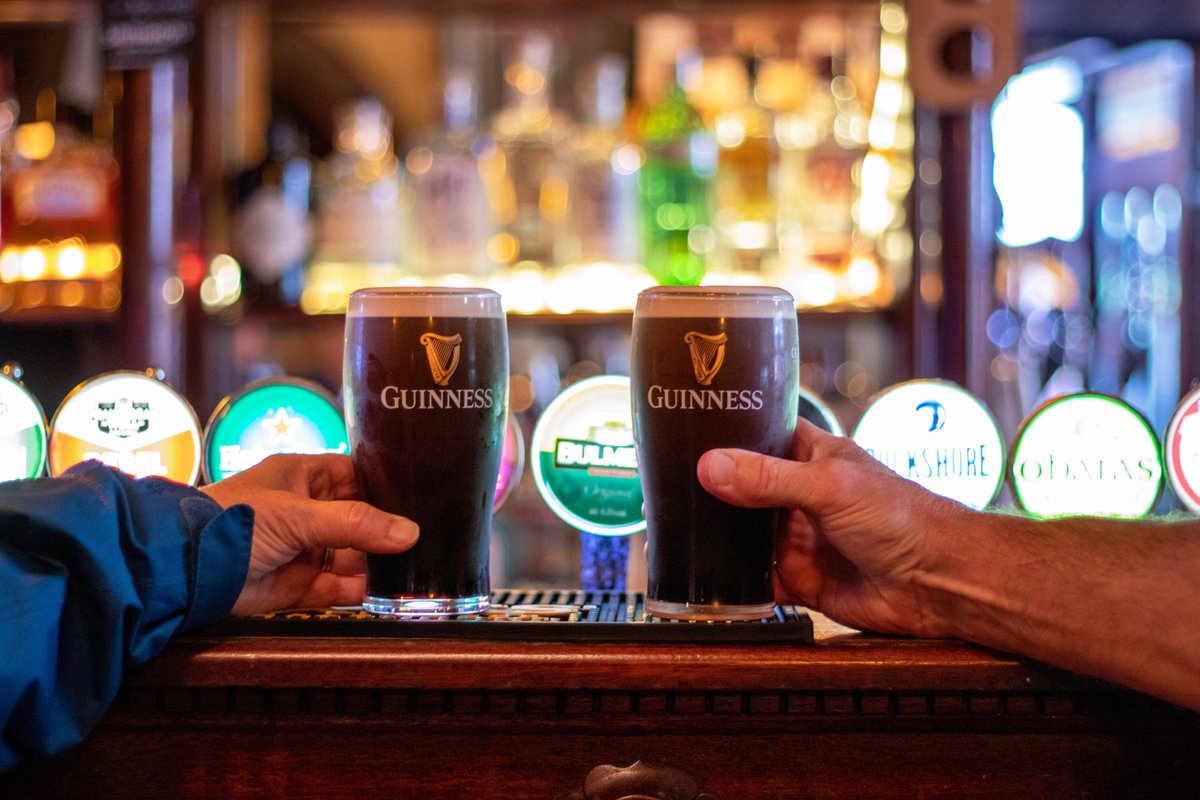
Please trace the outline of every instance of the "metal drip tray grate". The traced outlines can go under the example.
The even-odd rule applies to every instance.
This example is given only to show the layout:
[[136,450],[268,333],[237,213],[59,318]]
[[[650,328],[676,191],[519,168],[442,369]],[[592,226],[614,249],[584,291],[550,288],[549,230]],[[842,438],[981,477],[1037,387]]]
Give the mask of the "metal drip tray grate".
[[727,642],[757,642],[812,643],[813,623],[804,609],[793,606],[778,606],[773,617],[750,621],[715,622],[670,620],[653,617],[645,611],[641,592],[519,590],[499,590],[492,593],[492,605],[486,612],[458,617],[393,618],[380,616],[358,608],[300,609],[247,617],[232,617],[205,628],[203,633],[236,636],[283,636],[441,638],[547,641]]

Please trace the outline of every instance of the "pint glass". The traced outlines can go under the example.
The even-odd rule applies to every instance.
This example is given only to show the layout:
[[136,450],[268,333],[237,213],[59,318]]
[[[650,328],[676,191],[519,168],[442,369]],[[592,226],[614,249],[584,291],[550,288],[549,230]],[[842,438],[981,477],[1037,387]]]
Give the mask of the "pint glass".
[[703,489],[695,473],[701,454],[716,447],[735,447],[777,456],[789,455],[796,422],[799,390],[797,317],[793,298],[784,290],[762,287],[656,287],[639,293],[634,316],[631,372],[634,438],[645,503],[648,543],[647,611],[661,617],[709,619],[756,619],[773,614],[773,538],[778,509],[743,509],[721,502]]
[[489,597],[489,541],[493,504],[506,418],[508,375],[507,328],[498,293],[482,289],[389,287],[358,290],[351,295],[346,316],[343,371],[346,419],[355,473],[368,502],[384,510],[411,518],[420,526],[420,537],[412,549],[402,554],[368,555],[364,608],[375,613],[405,616],[468,614],[487,608]]

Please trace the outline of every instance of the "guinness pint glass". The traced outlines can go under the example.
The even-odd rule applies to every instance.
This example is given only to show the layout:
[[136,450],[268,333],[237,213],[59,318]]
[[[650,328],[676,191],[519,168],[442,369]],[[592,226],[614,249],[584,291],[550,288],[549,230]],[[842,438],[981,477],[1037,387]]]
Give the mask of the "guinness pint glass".
[[356,475],[369,502],[384,510],[405,516],[420,524],[420,538],[412,549],[400,555],[368,555],[364,608],[375,613],[414,616],[472,613],[487,608],[489,596],[489,534],[506,418],[508,375],[507,328],[498,293],[482,289],[392,287],[359,290],[351,295],[346,317],[343,383],[348,434]]
[[707,619],[756,619],[773,614],[773,535],[779,512],[775,509],[743,509],[721,502],[702,488],[696,475],[697,461],[707,449],[737,447],[777,456],[789,455],[796,422],[799,390],[797,317],[793,297],[783,290],[763,287],[658,287],[640,292],[634,314],[631,371],[634,438],[645,503],[648,541],[648,588],[645,608],[656,616]]

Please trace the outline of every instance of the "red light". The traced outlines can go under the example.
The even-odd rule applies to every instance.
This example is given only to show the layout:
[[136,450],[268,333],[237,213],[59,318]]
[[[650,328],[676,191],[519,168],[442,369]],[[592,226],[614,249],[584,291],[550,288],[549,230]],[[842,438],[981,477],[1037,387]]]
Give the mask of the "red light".
[[178,269],[180,279],[187,289],[196,289],[201,283],[205,275],[205,264],[202,258],[196,253],[186,253],[179,258]]

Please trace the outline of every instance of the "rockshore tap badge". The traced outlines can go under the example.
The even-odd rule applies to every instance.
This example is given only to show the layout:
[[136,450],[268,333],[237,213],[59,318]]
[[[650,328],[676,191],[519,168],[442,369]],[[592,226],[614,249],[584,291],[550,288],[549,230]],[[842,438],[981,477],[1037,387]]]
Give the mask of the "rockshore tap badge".
[[36,399],[20,382],[20,369],[14,365],[6,365],[0,372],[0,481],[18,480],[39,477],[45,468],[47,451],[47,424],[42,408]]
[[272,454],[345,454],[349,452],[348,438],[343,413],[335,398],[318,384],[294,377],[277,377],[255,381],[223,399],[210,417],[204,439],[204,477],[212,483],[245,470]]
[[79,385],[62,401],[52,420],[49,444],[49,465],[51,475],[57,476],[81,461],[95,459],[136,477],[160,476],[181,483],[194,485],[199,477],[201,461],[201,438],[199,422],[191,405],[152,370],[146,372],[120,371],[102,374]]
[[1200,513],[1200,386],[1196,386],[1181,402],[1174,413],[1166,429],[1164,458],[1170,483],[1180,502],[1193,512]]
[[1004,478],[1005,454],[1004,439],[993,416],[982,402],[953,382],[936,380],[915,380],[894,385],[880,393],[868,406],[853,433],[853,440],[890,469],[936,493],[956,500],[977,509],[985,508],[996,499]]
[[633,442],[630,379],[626,376],[605,375],[582,380],[568,388],[552,401],[538,421],[532,434],[531,457],[534,478],[540,494],[554,513],[575,529],[594,534],[616,536],[630,535],[644,530],[643,499]]
[[1012,448],[1010,472],[1014,494],[1019,505],[1030,514],[1044,517],[1075,514],[1099,516],[1140,517],[1150,512],[1161,494],[1163,479],[1159,441],[1145,417],[1121,399],[1107,395],[1084,392],[1051,399],[1033,411],[1022,424]]

